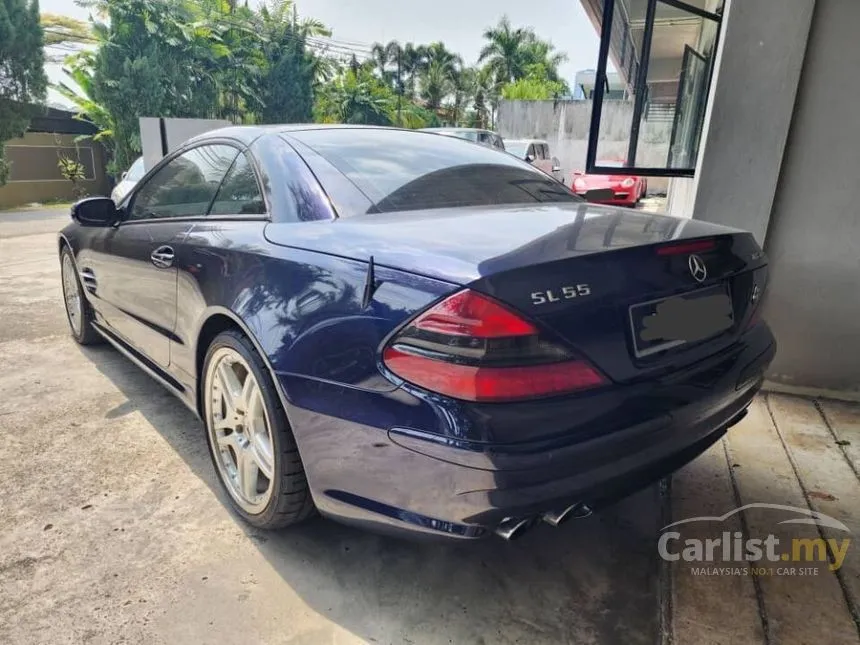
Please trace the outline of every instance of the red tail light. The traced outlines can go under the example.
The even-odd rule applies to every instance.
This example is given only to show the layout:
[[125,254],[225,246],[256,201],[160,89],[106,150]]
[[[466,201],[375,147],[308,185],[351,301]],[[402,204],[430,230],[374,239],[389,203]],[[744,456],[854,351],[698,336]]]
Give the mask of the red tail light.
[[403,329],[383,351],[383,362],[389,370],[404,380],[434,392],[469,401],[511,401],[555,395],[589,389],[606,383],[606,378],[587,362],[573,355],[569,350],[543,335],[536,326],[489,297],[465,289],[447,298],[419,316]]

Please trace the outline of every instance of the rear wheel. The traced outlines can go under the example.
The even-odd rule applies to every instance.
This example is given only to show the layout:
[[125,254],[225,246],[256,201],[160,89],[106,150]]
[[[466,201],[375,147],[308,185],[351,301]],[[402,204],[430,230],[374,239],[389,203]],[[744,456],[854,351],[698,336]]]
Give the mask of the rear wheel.
[[229,496],[235,510],[249,523],[260,528],[270,529],[283,527],[299,522],[312,514],[314,507],[297,447],[273,383],[259,355],[248,339],[236,330],[220,333],[209,347],[204,364],[204,414],[210,451],[219,479]]
[[62,284],[65,309],[73,338],[81,345],[87,345],[96,344],[103,341],[101,337],[92,326],[93,316],[92,310],[84,295],[71,252],[68,247],[64,246],[60,255]]

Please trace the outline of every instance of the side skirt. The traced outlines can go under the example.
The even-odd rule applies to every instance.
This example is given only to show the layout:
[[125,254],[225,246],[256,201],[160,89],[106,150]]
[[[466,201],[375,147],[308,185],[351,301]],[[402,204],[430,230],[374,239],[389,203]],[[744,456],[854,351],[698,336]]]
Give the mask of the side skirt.
[[191,410],[198,419],[199,417],[198,411],[193,403],[189,401],[187,389],[179,382],[141,353],[126,343],[97,322],[93,322],[92,327],[116,349],[150,376],[161,384]]

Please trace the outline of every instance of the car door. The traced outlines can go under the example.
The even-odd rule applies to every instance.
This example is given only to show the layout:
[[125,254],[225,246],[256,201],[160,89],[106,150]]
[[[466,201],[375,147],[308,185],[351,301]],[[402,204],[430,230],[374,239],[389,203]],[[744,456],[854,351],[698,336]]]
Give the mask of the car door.
[[227,171],[238,154],[238,149],[228,144],[207,144],[190,149],[172,158],[136,188],[125,206],[122,220],[106,240],[106,252],[97,280],[104,318],[111,331],[136,350],[161,367],[168,367],[170,360],[170,344],[176,320],[177,271],[174,265],[175,247],[183,240],[195,223],[206,215]]

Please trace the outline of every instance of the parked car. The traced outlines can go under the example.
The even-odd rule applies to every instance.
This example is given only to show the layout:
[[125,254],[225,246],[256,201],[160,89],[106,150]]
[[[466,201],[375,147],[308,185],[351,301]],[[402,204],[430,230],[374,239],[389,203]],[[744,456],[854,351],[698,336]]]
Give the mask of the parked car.
[[165,386],[202,419],[216,473],[237,513],[253,526],[272,529],[297,523],[316,511],[328,517],[380,530],[466,540],[494,534],[512,540],[539,520],[556,526],[657,480],[703,452],[743,417],[775,352],[774,338],[758,313],[767,275],[766,259],[751,234],[710,223],[590,205],[545,174],[517,158],[428,133],[380,128],[296,125],[230,127],[197,136],[159,162],[118,205],[104,196],[85,199],[72,206],[72,221],[58,236],[65,309],[73,338],[82,345],[105,340]]
[[[647,193],[647,178],[628,174],[621,171],[617,174],[608,175],[598,174],[587,174],[580,170],[572,173],[572,188],[577,194],[582,195],[589,191],[607,189],[612,191],[612,197],[605,200],[601,200],[600,203],[623,206],[634,207]],[[615,160],[599,160],[596,165],[604,167],[621,168],[625,165],[623,161]]]
[[145,167],[143,157],[138,157],[131,165],[128,170],[121,175],[121,180],[114,188],[111,194],[111,198],[116,202],[120,202],[123,198],[145,174]]
[[506,143],[506,150],[515,156],[529,163],[538,168],[547,174],[564,183],[564,179],[559,160],[555,157],[551,156],[548,143],[541,140],[508,140]]
[[426,128],[422,131],[463,139],[501,150],[505,150],[505,144],[501,136],[494,132],[482,129],[466,128]]

